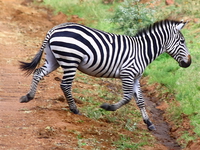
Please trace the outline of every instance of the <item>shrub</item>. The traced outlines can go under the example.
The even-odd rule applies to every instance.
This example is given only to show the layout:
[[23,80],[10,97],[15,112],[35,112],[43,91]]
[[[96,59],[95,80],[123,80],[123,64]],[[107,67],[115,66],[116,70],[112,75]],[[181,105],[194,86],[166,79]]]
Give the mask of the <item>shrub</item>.
[[150,8],[147,7],[147,4],[144,4],[139,1],[141,0],[124,0],[124,1],[121,6],[119,6],[116,10],[114,15],[112,19],[112,21],[117,27],[116,29],[121,31],[123,34],[127,35],[132,36],[137,33],[137,31],[145,27],[150,24],[152,24],[155,20],[153,17],[154,11],[155,13],[154,9]]

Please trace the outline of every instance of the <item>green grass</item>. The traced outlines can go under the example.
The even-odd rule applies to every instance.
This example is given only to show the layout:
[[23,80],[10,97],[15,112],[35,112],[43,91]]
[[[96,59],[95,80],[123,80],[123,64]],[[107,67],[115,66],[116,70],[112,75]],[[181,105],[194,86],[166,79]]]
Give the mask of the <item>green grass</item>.
[[115,144],[117,148],[116,148],[117,150],[128,149],[132,150],[133,148],[133,150],[140,149],[140,147],[141,147],[148,144],[147,141],[139,143],[133,143],[131,138],[126,136],[127,135],[120,135],[120,139],[117,141],[113,143]]
[[64,0],[44,0],[44,4],[49,6],[55,10],[55,13],[61,12],[65,13],[68,17],[75,15],[79,16],[79,18],[83,18],[85,20],[84,23],[86,23],[88,26],[93,27],[107,31],[111,29],[110,23],[109,16],[113,14],[113,10],[117,5],[118,4],[114,2],[113,4],[107,4],[107,5],[102,2],[102,0],[83,0],[85,1],[79,0],[66,1]]

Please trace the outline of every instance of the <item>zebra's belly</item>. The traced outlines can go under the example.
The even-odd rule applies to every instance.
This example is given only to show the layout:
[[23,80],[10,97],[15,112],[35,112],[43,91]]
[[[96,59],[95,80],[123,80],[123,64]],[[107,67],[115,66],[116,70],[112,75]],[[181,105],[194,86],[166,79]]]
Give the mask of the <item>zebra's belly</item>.
[[79,70],[84,73],[89,75],[97,77],[114,78],[119,78],[120,76],[120,69],[119,65],[112,63],[114,64],[108,64],[105,60],[102,64],[102,62],[100,58],[97,58],[95,61],[93,57],[88,58],[88,57],[89,56],[85,55],[80,63],[78,67],[78,71]]
[[81,72],[86,74],[89,75],[96,77],[101,77],[97,75],[96,72],[94,72],[85,66],[79,65],[78,70],[81,71]]
[[80,70],[81,72],[91,76],[97,77],[112,78],[120,78],[120,74],[119,70],[117,70],[114,72],[107,72],[103,71],[99,72],[92,70],[89,68],[88,68],[85,66],[80,65],[78,68],[79,72]]
[[81,64],[78,66],[78,70],[88,75],[96,77],[112,78],[120,78],[120,70],[118,69],[110,69],[112,68],[100,70],[100,69],[95,70],[95,69],[86,64],[84,65],[85,64]]

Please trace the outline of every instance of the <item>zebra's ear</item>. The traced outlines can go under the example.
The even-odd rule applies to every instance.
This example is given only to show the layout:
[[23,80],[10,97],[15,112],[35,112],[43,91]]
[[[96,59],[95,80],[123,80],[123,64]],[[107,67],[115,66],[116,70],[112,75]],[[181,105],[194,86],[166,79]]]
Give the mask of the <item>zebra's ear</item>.
[[181,21],[178,25],[177,23],[176,29],[180,31],[188,22],[189,21],[185,22]]

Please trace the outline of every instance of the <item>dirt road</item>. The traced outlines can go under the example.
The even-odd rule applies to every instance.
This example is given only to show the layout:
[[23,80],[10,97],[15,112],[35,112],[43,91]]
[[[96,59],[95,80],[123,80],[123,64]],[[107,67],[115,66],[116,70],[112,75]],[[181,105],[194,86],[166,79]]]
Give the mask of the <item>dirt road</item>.
[[[55,81],[54,78],[58,76],[57,72],[53,73],[40,82],[35,100],[25,104],[19,103],[19,98],[26,93],[29,88],[31,80],[31,77],[24,77],[22,72],[18,68],[18,60],[29,61],[39,48],[42,41],[47,31],[56,24],[58,24],[65,21],[67,17],[62,14],[53,17],[50,12],[45,8],[33,6],[32,4],[27,1],[17,0],[0,0],[0,82],[0,149],[32,150],[39,149],[37,150],[62,149],[79,149],[77,145],[77,136],[80,133],[84,133],[89,140],[92,135],[99,139],[103,138],[107,139],[107,142],[98,143],[104,149],[112,148],[110,141],[111,141],[118,137],[118,133],[110,133],[108,127],[107,123],[98,122],[83,116],[76,116],[62,108],[68,108],[67,104],[57,101],[53,101],[52,99],[58,98],[62,93],[59,87],[60,83]],[[159,143],[151,149],[168,149],[167,147]],[[83,149],[93,149],[99,145],[96,145],[82,146]],[[190,147],[198,146],[198,144],[190,143]],[[78,17],[74,17],[72,21],[76,21]]]

